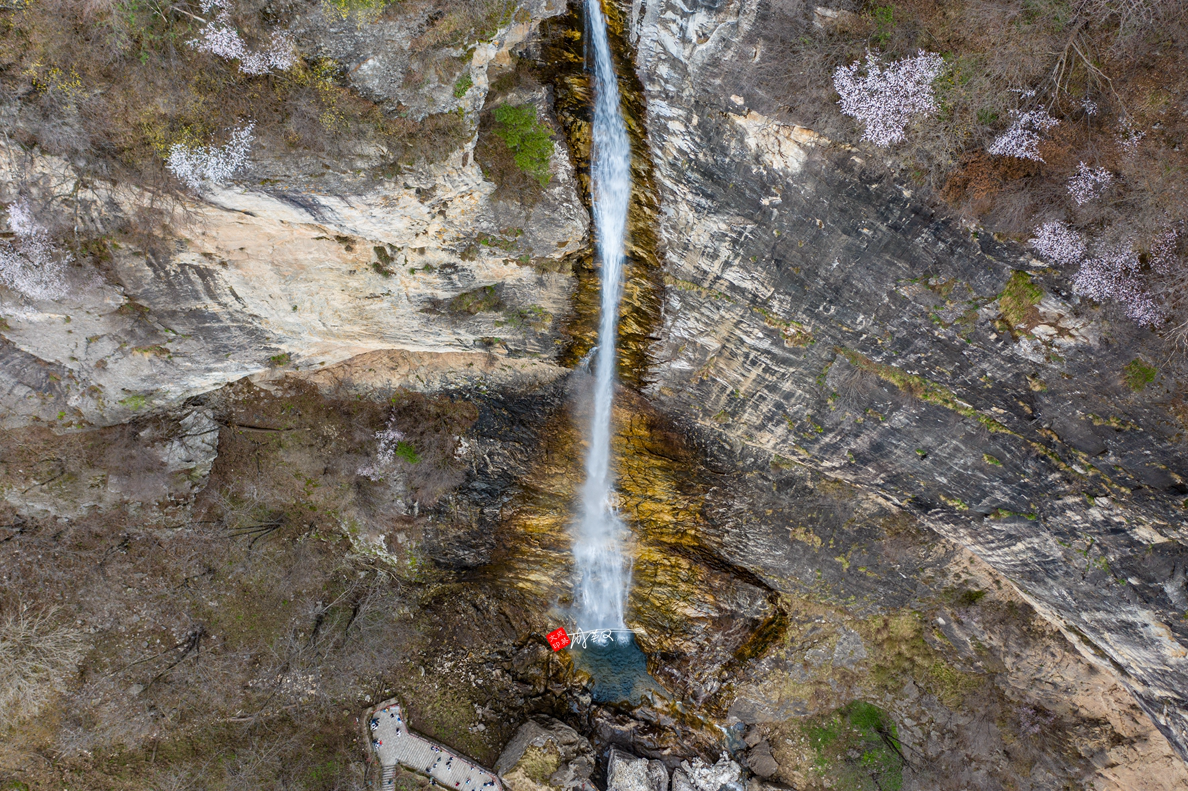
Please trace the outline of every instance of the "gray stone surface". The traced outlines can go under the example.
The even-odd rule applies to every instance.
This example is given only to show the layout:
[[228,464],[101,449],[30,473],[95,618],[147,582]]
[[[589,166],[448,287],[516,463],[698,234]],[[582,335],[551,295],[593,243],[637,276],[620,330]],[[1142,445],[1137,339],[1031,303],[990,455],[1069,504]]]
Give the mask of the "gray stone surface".
[[609,754],[607,774],[607,791],[664,791],[653,786],[653,779],[650,775],[648,760],[612,747]]
[[410,729],[400,706],[391,700],[368,712],[369,728],[373,748],[383,769],[398,764],[430,777],[444,788],[459,791],[502,791],[502,785],[495,773],[485,770],[472,760],[450,749],[437,744],[417,734]]
[[[1064,272],[1040,270],[1025,249],[971,232],[932,213],[911,191],[868,169],[862,155],[779,119],[781,98],[747,94],[741,107],[727,97],[748,93],[745,64],[763,43],[764,5],[734,0],[692,8],[678,0],[636,0],[631,17],[637,70],[648,98],[650,139],[661,201],[661,233],[668,284],[650,394],[665,411],[737,452],[764,453],[837,478],[910,511],[937,532],[974,552],[1006,577],[1102,671],[1117,674],[1184,758],[1188,755],[1188,625],[1176,603],[1175,570],[1186,563],[1184,427],[1170,408],[1179,376],[1174,364],[1139,394],[1123,385],[1121,372],[1131,359],[1165,360],[1158,339],[1116,315],[1076,300]],[[757,525],[754,531],[733,530],[724,538],[730,558],[777,588],[796,589],[797,560],[783,528]],[[1057,333],[1005,332],[997,300],[1015,271],[1026,271],[1045,293],[1035,316]]]
[[504,748],[495,766],[497,773],[506,778],[507,787],[515,791],[533,782],[517,774],[518,765],[527,750],[533,748],[556,752],[558,767],[547,780],[548,787],[558,789],[578,789],[582,791],[595,791],[590,778],[594,770],[594,757],[589,741],[570,727],[553,718],[541,718],[523,723]]

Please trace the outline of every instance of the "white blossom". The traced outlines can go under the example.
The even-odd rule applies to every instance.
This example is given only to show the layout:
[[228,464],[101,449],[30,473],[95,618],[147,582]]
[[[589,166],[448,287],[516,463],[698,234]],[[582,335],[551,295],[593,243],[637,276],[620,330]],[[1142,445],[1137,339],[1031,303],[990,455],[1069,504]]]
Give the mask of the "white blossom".
[[1155,326],[1164,320],[1163,312],[1142,280],[1141,264],[1130,243],[1123,243],[1104,248],[1098,255],[1083,262],[1080,269],[1073,279],[1073,287],[1076,292],[1099,302],[1110,300],[1118,301],[1125,310],[1127,316],[1142,326]]
[[273,71],[286,71],[296,65],[296,57],[293,44],[284,33],[277,31],[272,34],[270,48],[261,52],[245,52],[241,57],[240,70],[250,75],[260,75],[269,73]]
[[1135,127],[1131,118],[1127,115],[1120,124],[1120,134],[1117,141],[1119,146],[1126,154],[1133,154],[1137,149],[1139,142],[1145,137],[1145,133]]
[[994,141],[988,149],[989,154],[999,156],[1007,156],[1043,162],[1037,150],[1043,133],[1060,122],[1045,110],[1040,109],[1025,112],[1011,111],[1015,118],[1011,127]]
[[229,141],[224,146],[202,146],[192,147],[179,143],[172,145],[167,161],[167,167],[174,175],[193,189],[199,190],[204,182],[218,184],[227,181],[237,172],[246,166],[253,139],[254,123],[250,122],[233,132]]
[[1087,252],[1086,244],[1080,235],[1062,221],[1049,221],[1036,229],[1036,233],[1029,243],[1047,263],[1059,266],[1069,266],[1080,263],[1085,257]]
[[944,62],[940,55],[920,50],[916,57],[895,61],[883,66],[873,54],[868,51],[865,65],[859,60],[847,67],[838,67],[834,74],[834,85],[840,97],[841,112],[856,119],[865,125],[864,139],[884,148],[901,141],[907,124],[917,115],[930,115],[937,110],[932,83],[943,72]]
[[405,434],[397,428],[394,415],[389,420],[385,428],[376,433],[375,437],[378,443],[375,457],[372,462],[358,469],[357,474],[364,476],[374,481],[380,481],[391,467],[395,459],[396,452],[401,441],[405,439]]
[[273,71],[286,71],[296,64],[293,42],[282,31],[273,31],[268,49],[261,51],[253,51],[249,49],[234,26],[227,8],[227,0],[203,0],[203,10],[208,13],[217,8],[220,12],[205,24],[198,37],[187,42],[194,49],[212,54],[227,60],[239,60],[241,72],[254,76],[267,74]]
[[1068,191],[1078,205],[1082,205],[1098,198],[1113,179],[1113,175],[1107,170],[1103,168],[1090,168],[1083,161],[1079,163],[1077,171],[1068,181]]
[[1093,99],[1086,98],[1082,101],[1081,106],[1082,110],[1089,116],[1095,116],[1099,113],[1099,108],[1097,104]]
[[21,199],[11,204],[8,210],[9,225],[15,237],[15,242],[0,246],[0,283],[22,294],[29,299],[42,300],[60,299],[67,294],[66,266],[72,258],[69,254],[59,255],[51,241],[47,231],[34,217],[26,201]]
[[1181,225],[1174,226],[1165,232],[1151,245],[1149,258],[1152,270],[1164,275],[1172,273],[1175,266],[1178,261],[1177,244],[1181,234]]

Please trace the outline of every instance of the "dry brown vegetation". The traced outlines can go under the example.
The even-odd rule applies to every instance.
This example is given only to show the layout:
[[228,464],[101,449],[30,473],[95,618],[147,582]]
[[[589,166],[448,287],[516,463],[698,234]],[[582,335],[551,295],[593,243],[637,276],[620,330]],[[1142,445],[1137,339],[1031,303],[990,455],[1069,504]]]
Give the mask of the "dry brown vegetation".
[[[1184,4],[1165,0],[967,0],[940,3],[933,0],[872,0],[826,4],[853,13],[823,27],[813,23],[813,3],[774,2],[758,27],[758,62],[723,69],[725,77],[724,95],[744,87],[749,98],[762,97],[787,120],[813,128],[831,138],[857,143],[863,127],[838,112],[833,70],[861,58],[868,48],[889,59],[911,56],[921,49],[942,54],[948,67],[935,85],[939,113],[911,124],[904,142],[879,156],[890,159],[900,175],[987,230],[1025,242],[1044,220],[1062,219],[1101,245],[1127,240],[1145,257],[1160,236],[1188,219],[1188,18]],[[1038,147],[1044,162],[988,155],[989,144],[1011,124],[1011,111],[1041,108],[1061,121]],[[1170,315],[1165,331],[1188,319],[1180,288],[1188,268],[1182,231],[1176,271],[1169,275],[1148,271],[1145,278]],[[1115,177],[1100,199],[1079,206],[1068,193],[1068,181],[1081,162],[1110,171]],[[1125,145],[1127,123],[1143,135],[1135,147]]]
[[[273,395],[242,382],[212,397],[219,428],[219,457],[191,508],[175,508],[163,523],[156,485],[129,492],[126,502],[69,520],[0,509],[0,788],[86,785],[95,788],[251,788],[352,789],[365,787],[357,718],[369,700],[415,690],[419,696],[418,726],[491,757],[485,737],[467,731],[475,718],[472,696],[492,690],[457,689],[433,667],[413,680],[408,668],[427,661],[430,639],[450,622],[442,616],[454,607],[470,611],[456,592],[437,607],[430,601],[442,572],[423,567],[415,545],[428,519],[410,506],[428,508],[461,483],[464,471],[454,454],[458,442],[479,414],[470,402],[399,392],[384,402],[318,392],[301,383],[287,383]],[[151,471],[152,444],[177,430],[168,420],[58,436],[39,430],[0,434],[0,493],[55,475]],[[401,427],[418,460],[395,468],[387,480],[367,481],[357,471],[375,452],[375,433],[392,419]],[[363,537],[387,546],[388,560],[378,560]],[[430,518],[448,523],[448,508]]]
[[[231,129],[248,118],[254,119],[258,147],[275,156],[289,151],[335,156],[369,143],[381,145],[395,163],[439,158],[458,147],[467,131],[461,117],[448,113],[418,121],[385,115],[377,106],[344,87],[342,65],[312,55],[288,71],[259,76],[243,75],[236,64],[186,46],[201,27],[197,2],[159,5],[142,0],[81,4],[64,0],[47,0],[0,12],[0,80],[9,94],[21,97],[18,119],[10,133],[20,144],[88,162],[96,175],[163,189],[171,187],[163,159],[173,143],[204,144],[223,141]],[[236,4],[233,20],[246,41],[264,41],[283,14],[260,3]]]

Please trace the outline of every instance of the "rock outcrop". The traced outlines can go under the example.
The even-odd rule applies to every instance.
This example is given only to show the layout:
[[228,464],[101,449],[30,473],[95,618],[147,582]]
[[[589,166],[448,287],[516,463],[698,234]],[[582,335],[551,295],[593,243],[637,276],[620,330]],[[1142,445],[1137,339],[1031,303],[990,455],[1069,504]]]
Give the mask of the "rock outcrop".
[[[453,368],[482,367],[484,358],[531,359],[545,366],[557,356],[555,340],[573,285],[563,260],[586,245],[588,214],[579,200],[573,168],[562,146],[550,159],[551,183],[532,204],[493,199],[495,185],[486,180],[473,154],[491,68],[508,67],[511,51],[563,5],[537,1],[476,47],[468,65],[474,88],[455,98],[452,86],[427,86],[414,91],[392,76],[392,41],[410,38],[403,17],[357,29],[354,21],[331,25],[317,8],[293,23],[355,66],[350,79],[377,101],[422,108],[459,112],[471,131],[466,141],[439,161],[390,172],[378,152],[361,151],[351,161],[323,161],[266,150],[255,151],[248,176],[234,185],[211,186],[164,209],[173,237],[152,245],[124,239],[112,246],[108,275],[78,272],[65,300],[33,303],[8,293],[0,307],[0,366],[11,374],[0,408],[0,426],[47,422],[63,428],[115,423],[145,410],[157,411],[246,376],[266,376],[272,369],[311,371],[371,352],[387,350],[470,355]],[[161,199],[136,187],[90,179],[63,158],[8,149],[0,157],[0,189],[6,196],[30,192],[37,204],[66,204],[74,213],[75,232],[103,236]],[[546,119],[551,114],[549,93],[540,88],[512,98],[533,104]]]
[[529,721],[522,725],[500,755],[495,767],[509,791],[540,791],[544,789],[594,791],[595,787],[591,779],[595,766],[594,754],[588,741],[573,729],[554,719],[548,718],[538,721]]
[[[648,393],[662,409],[738,450],[764,452],[780,464],[801,465],[854,485],[918,516],[931,528],[973,551],[1002,573],[1094,663],[1119,677],[1184,757],[1188,757],[1188,628],[1182,618],[1186,593],[1178,570],[1184,565],[1185,426],[1174,365],[1140,391],[1126,386],[1124,368],[1134,360],[1161,360],[1157,338],[1073,296],[1062,273],[1042,268],[1017,246],[981,236],[931,213],[906,189],[867,169],[861,154],[780,120],[780,98],[747,91],[746,63],[764,44],[764,6],[739,2],[687,4],[673,0],[635,0],[627,14],[638,74],[647,94],[666,274],[664,316]],[[766,550],[750,544],[731,557],[778,588],[787,585],[780,568],[763,566]]]

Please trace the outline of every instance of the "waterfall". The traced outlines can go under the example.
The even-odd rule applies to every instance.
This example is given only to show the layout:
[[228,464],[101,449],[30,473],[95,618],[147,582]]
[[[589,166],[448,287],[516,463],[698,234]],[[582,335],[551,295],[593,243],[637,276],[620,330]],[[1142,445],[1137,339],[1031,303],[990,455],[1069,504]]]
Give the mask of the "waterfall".
[[611,423],[615,381],[617,324],[625,256],[624,243],[631,190],[631,146],[620,107],[620,95],[600,0],[586,0],[588,51],[593,60],[594,94],[591,163],[592,198],[596,253],[601,263],[601,297],[598,345],[595,352],[593,406],[580,515],[573,549],[578,583],[579,626],[584,629],[625,629],[624,613],[629,574],[623,551],[624,525],[615,512],[611,499],[613,483],[610,466]]

